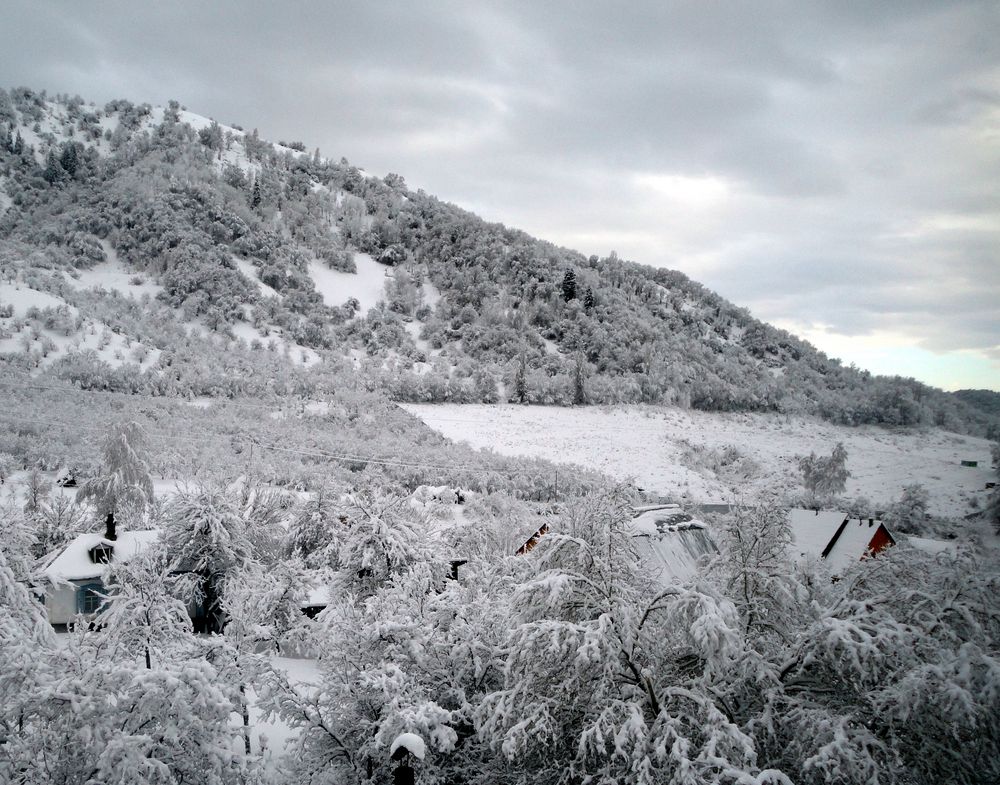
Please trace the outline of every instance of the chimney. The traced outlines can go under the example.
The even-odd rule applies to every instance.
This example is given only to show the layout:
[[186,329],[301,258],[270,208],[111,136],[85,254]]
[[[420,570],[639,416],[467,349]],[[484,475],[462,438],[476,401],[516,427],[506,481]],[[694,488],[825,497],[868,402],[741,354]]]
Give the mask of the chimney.
[[116,526],[113,512],[108,512],[106,519],[106,526],[105,539],[109,541],[114,541],[117,539],[116,530]]
[[872,527],[874,522],[874,519],[869,517],[868,522],[869,527]]

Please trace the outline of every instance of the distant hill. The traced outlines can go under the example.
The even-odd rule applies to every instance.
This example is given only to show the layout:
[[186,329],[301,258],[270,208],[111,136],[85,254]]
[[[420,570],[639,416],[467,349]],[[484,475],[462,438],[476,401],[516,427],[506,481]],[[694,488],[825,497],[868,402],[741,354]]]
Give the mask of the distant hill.
[[877,377],[829,358],[801,339],[767,324],[678,272],[558,247],[408,188],[400,174],[376,178],[343,160],[328,159],[298,143],[270,143],[249,132],[192,114],[175,102],[164,108],[115,100],[99,108],[80,99],[19,88],[0,93],[0,310],[0,361],[31,374],[69,379],[81,387],[180,395],[258,394],[284,385],[269,361],[258,368],[211,362],[194,334],[209,336],[221,352],[227,344],[281,357],[301,370],[301,386],[331,366],[357,373],[398,401],[581,403],[664,402],[710,410],[809,413],[840,423],[929,424],[981,434],[996,415],[909,378]]
[[964,389],[952,392],[955,397],[989,415],[995,417],[1000,417],[1000,392],[983,389]]

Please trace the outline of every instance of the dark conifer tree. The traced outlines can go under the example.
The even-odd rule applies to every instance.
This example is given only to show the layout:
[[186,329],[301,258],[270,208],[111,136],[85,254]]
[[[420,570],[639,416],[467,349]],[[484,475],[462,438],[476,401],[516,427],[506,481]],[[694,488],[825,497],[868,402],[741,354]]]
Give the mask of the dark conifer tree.
[[595,299],[592,287],[588,287],[585,293],[584,300],[584,306],[587,311],[590,311],[595,305]]
[[251,209],[257,209],[261,203],[260,176],[254,179],[253,185],[251,191],[250,205]]
[[574,270],[570,268],[565,271],[562,282],[562,291],[563,297],[566,302],[576,298],[576,279]]
[[518,402],[523,404],[527,403],[526,363],[526,355],[522,352],[520,356],[518,368],[515,377],[515,395]]
[[578,352],[576,356],[574,370],[574,392],[573,401],[575,405],[582,405],[586,403],[585,382],[585,361],[582,353]]
[[76,145],[71,142],[64,144],[59,160],[59,162],[63,170],[71,177],[75,176],[78,166],[78,155]]
[[50,185],[58,182],[63,179],[65,173],[54,151],[50,150],[47,155],[45,167],[43,173],[43,177]]

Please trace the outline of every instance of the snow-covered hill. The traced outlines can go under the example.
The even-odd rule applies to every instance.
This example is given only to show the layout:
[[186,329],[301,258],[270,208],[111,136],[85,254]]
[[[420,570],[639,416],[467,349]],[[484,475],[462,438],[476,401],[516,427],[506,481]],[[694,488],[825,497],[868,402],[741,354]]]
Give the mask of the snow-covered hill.
[[[162,108],[118,99],[102,106],[19,87],[0,94],[0,278],[60,298],[59,277],[78,290],[112,286],[137,301],[144,293],[173,308],[176,321],[284,355],[295,365],[315,365],[326,357],[349,358],[397,400],[448,402],[523,400],[536,404],[672,402],[702,410],[807,412],[841,423],[938,424],[964,432],[987,433],[991,415],[911,379],[877,378],[827,357],[805,342],[758,320],[678,272],[561,248],[478,217],[420,191],[411,191],[398,173],[376,178],[346,161],[308,152],[303,142],[273,143],[248,130],[197,115],[174,101]],[[59,342],[36,324],[15,323],[12,314],[0,326],[0,353],[22,368],[59,366],[63,356],[92,347],[71,333]],[[69,302],[88,327],[138,341],[134,326]],[[149,352],[140,368],[142,389],[154,388],[163,370]],[[128,355],[117,347],[97,354],[112,369]],[[0,307],[14,299],[0,291]]]
[[[646,490],[698,502],[718,502],[742,491],[771,488],[793,491],[802,485],[797,459],[810,453],[829,454],[836,442],[843,442],[849,455],[847,494],[865,496],[878,506],[897,499],[903,486],[919,482],[929,491],[933,513],[954,519],[970,513],[970,506],[986,501],[985,483],[996,479],[991,467],[990,441],[934,429],[895,429],[835,426],[812,418],[756,414],[728,414],[649,406],[564,408],[560,407],[407,404],[403,407],[449,438],[505,454],[534,456],[596,469],[622,480],[631,480]],[[962,460],[979,462],[977,468],[962,467]]]

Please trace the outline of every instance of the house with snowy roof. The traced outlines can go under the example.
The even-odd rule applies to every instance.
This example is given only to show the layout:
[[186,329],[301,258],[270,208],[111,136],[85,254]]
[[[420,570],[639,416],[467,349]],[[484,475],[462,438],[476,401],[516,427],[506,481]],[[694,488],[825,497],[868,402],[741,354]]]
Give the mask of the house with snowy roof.
[[706,524],[684,511],[676,503],[636,508],[631,527],[631,535],[639,553],[642,564],[652,577],[665,586],[689,580],[695,576],[702,558],[718,552],[716,546],[709,534]]
[[[629,526],[629,532],[638,553],[643,568],[656,580],[665,586],[689,580],[695,576],[702,558],[718,552],[716,546],[709,534],[706,524],[687,513],[676,503],[646,505],[633,508],[633,518]],[[546,521],[515,553],[522,556],[530,552],[550,529]]]
[[845,513],[830,510],[790,509],[788,515],[792,538],[792,551],[797,559],[819,558],[824,560],[836,574],[864,559],[877,554],[897,543],[880,520],[873,518],[850,519]]
[[89,616],[96,613],[106,597],[102,577],[108,565],[127,562],[141,554],[154,544],[159,536],[159,530],[140,530],[117,533],[113,516],[108,515],[104,533],[87,533],[79,535],[70,542],[42,570],[47,585],[44,589],[44,601],[50,623],[54,625],[68,625],[79,615]]

